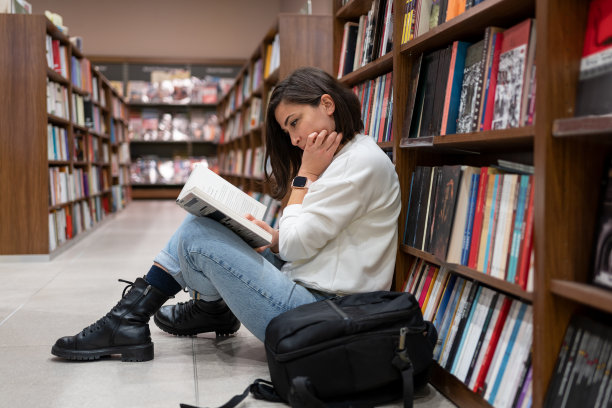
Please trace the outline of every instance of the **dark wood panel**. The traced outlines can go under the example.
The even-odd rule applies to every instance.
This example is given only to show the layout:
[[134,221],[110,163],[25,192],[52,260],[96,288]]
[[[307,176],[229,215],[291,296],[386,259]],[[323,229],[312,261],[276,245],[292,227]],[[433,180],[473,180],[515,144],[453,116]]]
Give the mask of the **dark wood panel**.
[[47,75],[45,49],[46,22],[42,16],[0,14],[0,114],[0,178],[0,196],[2,200],[0,213],[0,254],[45,254],[49,252],[47,207],[48,203],[47,139],[46,86]]

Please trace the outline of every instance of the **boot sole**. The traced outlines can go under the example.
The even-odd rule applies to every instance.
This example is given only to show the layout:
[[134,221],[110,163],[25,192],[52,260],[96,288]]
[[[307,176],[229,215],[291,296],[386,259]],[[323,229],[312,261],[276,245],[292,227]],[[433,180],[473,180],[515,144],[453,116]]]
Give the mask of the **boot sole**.
[[66,350],[53,345],[51,352],[55,356],[75,361],[91,361],[100,359],[101,357],[119,354],[121,355],[121,360],[125,362],[140,362],[149,361],[154,358],[154,346],[152,342],[151,344],[128,346],[124,346],[110,347],[92,350]]
[[220,337],[233,335],[238,331],[240,327],[240,322],[236,325],[231,326],[227,327],[203,327],[192,329],[187,329],[183,330],[174,328],[170,326],[165,325],[154,316],[153,319],[156,325],[163,331],[170,334],[178,336],[194,336],[201,333],[215,332],[216,336]]

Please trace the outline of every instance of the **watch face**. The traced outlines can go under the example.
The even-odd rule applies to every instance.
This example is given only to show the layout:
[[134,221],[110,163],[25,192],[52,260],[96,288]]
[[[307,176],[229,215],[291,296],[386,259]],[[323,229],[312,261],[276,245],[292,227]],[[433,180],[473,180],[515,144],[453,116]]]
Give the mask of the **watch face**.
[[295,187],[299,188],[303,188],[306,186],[307,182],[307,178],[302,176],[298,176],[293,179],[292,186]]

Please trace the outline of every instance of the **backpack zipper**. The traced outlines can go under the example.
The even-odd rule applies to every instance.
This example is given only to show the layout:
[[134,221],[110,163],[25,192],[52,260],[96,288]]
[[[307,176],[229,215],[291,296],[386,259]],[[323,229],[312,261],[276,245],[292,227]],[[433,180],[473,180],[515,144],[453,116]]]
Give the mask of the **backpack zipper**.
[[350,317],[340,308],[333,302],[329,299],[325,299],[325,301],[340,317],[344,320],[350,320]]

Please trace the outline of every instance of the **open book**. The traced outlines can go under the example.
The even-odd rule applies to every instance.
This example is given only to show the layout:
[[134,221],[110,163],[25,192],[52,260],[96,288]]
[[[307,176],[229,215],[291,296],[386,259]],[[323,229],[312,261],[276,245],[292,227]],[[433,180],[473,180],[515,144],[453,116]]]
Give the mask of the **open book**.
[[253,248],[264,246],[271,243],[272,235],[267,231],[245,218],[245,214],[252,214],[258,221],[262,219],[266,211],[266,206],[259,202],[212,171],[205,165],[200,164],[195,167],[179,195],[176,203],[193,215],[212,218],[231,229]]

